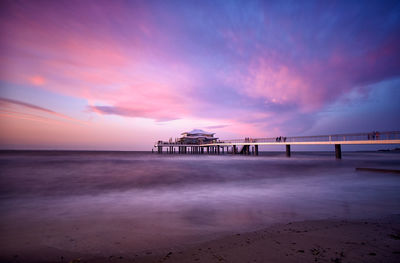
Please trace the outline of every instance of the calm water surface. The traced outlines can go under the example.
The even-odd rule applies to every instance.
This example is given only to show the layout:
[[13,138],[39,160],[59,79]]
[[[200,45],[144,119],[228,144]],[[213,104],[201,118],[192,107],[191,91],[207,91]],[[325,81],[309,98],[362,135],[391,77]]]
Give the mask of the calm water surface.
[[400,178],[398,174],[354,171],[356,167],[368,167],[400,170],[400,153],[344,153],[342,161],[334,160],[334,153],[294,153],[291,159],[279,154],[271,153],[256,157],[247,156],[163,155],[135,152],[1,152],[0,157],[0,244],[6,253],[22,250],[31,250],[46,247],[89,253],[103,253],[135,251],[202,241],[229,233],[252,230],[276,223],[299,220],[332,218],[349,219],[379,217],[400,213]]

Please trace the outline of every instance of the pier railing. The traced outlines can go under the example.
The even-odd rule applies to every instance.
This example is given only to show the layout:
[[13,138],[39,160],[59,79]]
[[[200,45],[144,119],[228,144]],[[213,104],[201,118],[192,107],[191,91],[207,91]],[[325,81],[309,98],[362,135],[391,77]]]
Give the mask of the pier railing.
[[[238,143],[242,144],[245,143],[278,143],[309,142],[324,142],[347,141],[366,141],[375,140],[379,141],[384,140],[400,140],[400,131],[392,131],[390,132],[379,132],[361,133],[339,134],[329,135],[307,136],[296,136],[288,137],[284,136],[265,138],[248,138],[242,139],[220,140],[216,141],[212,143],[207,142],[207,144],[222,144],[227,143],[231,144]],[[168,142],[160,141],[155,144],[162,146],[163,145],[168,146],[176,145],[176,146],[185,145],[179,142]],[[201,143],[193,144],[194,145],[202,145]]]
[[391,132],[378,132],[362,133],[340,134],[329,135],[307,136],[299,136],[289,137],[283,136],[267,138],[247,138],[243,139],[223,140],[215,142],[215,144],[222,143],[247,143],[245,142],[254,143],[267,143],[280,142],[278,143],[287,142],[316,142],[339,141],[354,141],[377,140],[400,140],[400,131],[393,131]]

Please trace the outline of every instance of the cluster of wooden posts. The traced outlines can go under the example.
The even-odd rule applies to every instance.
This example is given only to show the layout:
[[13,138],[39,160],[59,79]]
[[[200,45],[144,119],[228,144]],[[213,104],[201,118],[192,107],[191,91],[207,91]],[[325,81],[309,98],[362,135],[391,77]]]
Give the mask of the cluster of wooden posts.
[[166,148],[166,153],[172,154],[176,153],[177,154],[217,154],[215,155],[222,154],[233,154],[254,155],[259,155],[258,145],[243,145],[241,149],[239,149],[238,145],[231,145],[225,146],[227,145],[204,146],[193,145],[177,146],[173,146],[169,145],[165,146],[158,145],[158,153],[163,153],[163,148]]
[[[238,145],[215,145],[211,146],[207,145],[208,146],[196,145],[157,145],[158,153],[163,153],[163,148],[166,148],[166,153],[171,154],[212,154],[216,155],[223,154],[233,154],[252,155],[259,156],[259,145],[255,144],[250,145],[242,145],[240,150]],[[335,155],[338,160],[342,158],[341,148],[341,144],[335,144]],[[291,156],[291,145],[286,143],[286,156],[289,157]]]
[[235,154],[254,155],[258,155],[258,145],[244,145],[239,151],[239,147],[236,145],[225,146],[220,145],[210,146],[187,145],[183,146],[162,146],[158,145],[158,153],[163,153],[163,148],[166,147],[166,153],[173,154],[171,153],[184,154]]

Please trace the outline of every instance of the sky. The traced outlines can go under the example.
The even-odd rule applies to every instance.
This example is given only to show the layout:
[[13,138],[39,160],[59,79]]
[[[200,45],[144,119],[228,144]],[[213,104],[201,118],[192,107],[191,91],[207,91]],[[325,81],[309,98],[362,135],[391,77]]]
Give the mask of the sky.
[[0,149],[150,150],[155,141],[179,137],[180,133],[198,128],[213,132],[221,139],[311,135],[400,130],[400,1],[231,1],[227,0],[199,1],[12,1],[4,0],[0,4]]

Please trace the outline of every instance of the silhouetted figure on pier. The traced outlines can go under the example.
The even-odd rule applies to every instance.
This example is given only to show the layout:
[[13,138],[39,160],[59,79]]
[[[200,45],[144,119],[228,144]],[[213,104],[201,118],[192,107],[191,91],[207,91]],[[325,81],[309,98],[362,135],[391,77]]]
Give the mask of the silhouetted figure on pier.
[[[373,131],[371,137],[372,135],[372,140],[379,140],[380,133],[377,131]],[[369,135],[370,136],[369,134],[368,134],[368,139],[370,139]]]

